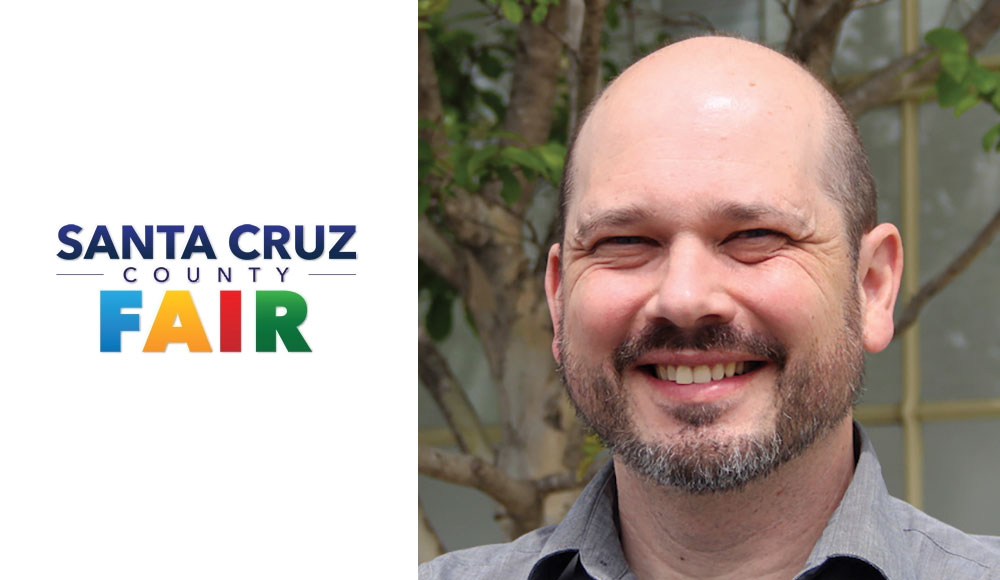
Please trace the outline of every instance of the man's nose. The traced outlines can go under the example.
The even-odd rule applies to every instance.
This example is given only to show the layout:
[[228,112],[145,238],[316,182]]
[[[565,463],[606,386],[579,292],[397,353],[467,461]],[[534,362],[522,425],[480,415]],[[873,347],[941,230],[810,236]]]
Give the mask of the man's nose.
[[694,328],[705,325],[729,323],[733,320],[737,311],[737,303],[731,293],[733,272],[722,262],[722,257],[711,246],[700,240],[692,239],[677,239],[670,246],[667,257],[659,270],[655,288],[647,303],[646,314],[650,319],[668,323],[683,328]]

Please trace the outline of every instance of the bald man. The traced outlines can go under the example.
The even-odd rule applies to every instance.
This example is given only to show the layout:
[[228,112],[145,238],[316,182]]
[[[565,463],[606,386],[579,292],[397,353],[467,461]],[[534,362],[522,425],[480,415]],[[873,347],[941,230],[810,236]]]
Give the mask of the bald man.
[[875,187],[855,127],[832,94],[794,62],[760,45],[731,38],[703,37],[670,45],[628,68],[597,100],[574,142],[564,178],[561,208],[562,242],[550,248],[545,285],[556,335],[553,350],[569,394],[582,417],[610,448],[613,460],[589,484],[561,524],[532,532],[511,543],[448,554],[421,567],[420,578],[488,579],[861,578],[1000,578],[1000,540],[968,536],[888,496],[873,449],[851,413],[860,391],[864,352],[882,351],[893,337],[892,315],[902,269],[902,244],[895,226],[877,223]]

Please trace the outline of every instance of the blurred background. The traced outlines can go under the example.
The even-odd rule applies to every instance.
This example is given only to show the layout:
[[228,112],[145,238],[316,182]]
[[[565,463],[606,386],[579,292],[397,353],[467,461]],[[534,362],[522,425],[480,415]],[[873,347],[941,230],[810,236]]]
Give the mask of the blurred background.
[[856,413],[876,445],[890,493],[969,533],[1000,535],[1000,382],[993,368],[1000,363],[1000,247],[991,241],[1000,225],[1000,154],[995,150],[999,130],[1000,2],[971,0],[800,1],[644,0],[421,0],[419,41],[420,191],[420,296],[419,481],[421,561],[444,551],[507,540],[540,525],[558,521],[604,455],[573,415],[555,375],[550,346],[552,333],[541,284],[566,144],[582,108],[620,71],[650,51],[680,38],[717,31],[741,35],[795,55],[839,92],[857,120],[878,183],[880,219],[900,226],[906,246],[904,287],[897,309],[897,336],[887,350],[866,360],[866,394]]

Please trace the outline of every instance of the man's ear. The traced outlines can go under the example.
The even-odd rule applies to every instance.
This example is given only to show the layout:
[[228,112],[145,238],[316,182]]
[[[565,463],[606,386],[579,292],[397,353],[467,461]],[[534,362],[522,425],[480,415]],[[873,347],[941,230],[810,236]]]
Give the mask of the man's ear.
[[557,362],[561,363],[561,354],[559,350],[558,337],[560,333],[559,326],[562,320],[561,311],[562,306],[560,293],[562,272],[560,259],[561,249],[560,244],[555,244],[549,249],[545,278],[545,289],[549,310],[554,332],[552,347],[554,357]]
[[863,320],[863,341],[865,349],[869,352],[878,352],[884,349],[892,339],[894,332],[893,312],[900,285],[903,263],[903,252],[900,234],[894,225],[883,222],[862,237],[859,249],[858,268],[858,280]]

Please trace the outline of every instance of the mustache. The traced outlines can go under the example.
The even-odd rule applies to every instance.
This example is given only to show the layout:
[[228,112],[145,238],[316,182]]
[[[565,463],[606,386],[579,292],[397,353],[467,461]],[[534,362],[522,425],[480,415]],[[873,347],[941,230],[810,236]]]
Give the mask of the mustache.
[[730,324],[709,325],[691,329],[684,329],[670,324],[658,324],[648,326],[639,333],[630,337],[617,347],[613,355],[614,369],[619,376],[645,354],[655,350],[699,350],[703,351],[724,350],[746,353],[774,363],[780,368],[784,368],[787,357],[787,350],[781,342],[770,336],[745,330]]

